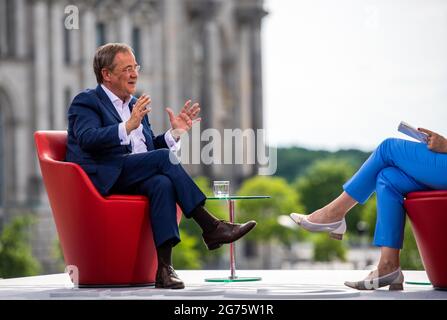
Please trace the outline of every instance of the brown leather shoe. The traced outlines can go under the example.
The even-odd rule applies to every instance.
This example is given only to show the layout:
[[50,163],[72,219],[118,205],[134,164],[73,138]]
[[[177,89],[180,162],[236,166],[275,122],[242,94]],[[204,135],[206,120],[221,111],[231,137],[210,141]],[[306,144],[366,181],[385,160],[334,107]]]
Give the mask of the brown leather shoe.
[[220,247],[224,244],[233,242],[241,238],[256,226],[256,221],[250,221],[243,224],[231,223],[221,220],[216,229],[211,232],[205,233],[202,234],[203,239],[209,250],[214,250]]
[[183,281],[180,279],[171,265],[161,264],[163,265],[159,266],[157,271],[155,287],[157,288],[176,289],[182,289],[185,287]]

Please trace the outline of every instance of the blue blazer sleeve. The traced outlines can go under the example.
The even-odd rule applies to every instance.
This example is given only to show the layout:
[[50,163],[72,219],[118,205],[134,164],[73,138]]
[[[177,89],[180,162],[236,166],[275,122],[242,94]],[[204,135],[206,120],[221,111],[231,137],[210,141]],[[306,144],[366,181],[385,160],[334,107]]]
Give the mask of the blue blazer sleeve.
[[166,148],[168,148],[168,146],[164,137],[165,133],[164,133],[162,134],[161,134],[156,137],[154,137],[154,143],[155,149]]
[[71,123],[71,127],[81,149],[87,152],[118,146],[120,145],[120,140],[118,134],[118,123],[111,121],[107,121],[108,116],[104,114],[104,110],[99,110],[103,107],[99,106],[99,101],[94,101],[93,97],[87,93],[83,92],[74,98],[68,112],[68,118]]

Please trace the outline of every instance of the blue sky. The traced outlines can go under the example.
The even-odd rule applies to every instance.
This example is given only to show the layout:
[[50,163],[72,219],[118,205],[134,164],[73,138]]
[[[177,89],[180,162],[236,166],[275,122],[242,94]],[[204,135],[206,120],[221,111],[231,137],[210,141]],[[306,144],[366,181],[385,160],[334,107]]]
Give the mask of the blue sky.
[[433,0],[266,0],[265,7],[270,14],[265,18],[263,26],[263,62],[265,125],[270,143],[283,146],[296,145],[333,150],[350,147],[371,150],[383,139],[390,136],[406,137],[396,131],[399,122],[403,120],[415,126],[425,127],[447,136],[447,1]]

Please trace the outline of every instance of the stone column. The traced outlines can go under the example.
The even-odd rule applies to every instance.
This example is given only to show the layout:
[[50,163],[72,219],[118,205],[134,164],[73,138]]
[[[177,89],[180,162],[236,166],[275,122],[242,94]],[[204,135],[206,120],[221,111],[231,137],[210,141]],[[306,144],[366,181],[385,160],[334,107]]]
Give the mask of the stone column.
[[119,30],[119,26],[117,25],[117,21],[119,17],[115,14],[116,10],[115,3],[109,1],[100,7],[99,6],[100,12],[99,19],[104,25],[105,31],[104,29],[105,37],[105,43],[118,42],[120,33]]
[[161,61],[163,68],[163,105],[171,108],[176,112],[178,112],[182,105],[183,101],[182,97],[180,96],[181,90],[180,58],[179,57],[184,49],[182,46],[180,35],[181,31],[181,10],[183,7],[181,0],[164,0],[162,3],[162,9],[163,23],[162,27],[163,37],[162,39],[163,43],[162,47],[163,49],[162,56],[163,60]]
[[116,32],[117,39],[116,41],[128,44],[128,45],[132,46],[132,32],[134,24],[131,18],[131,13],[132,9],[138,5],[138,0],[115,0],[112,10],[114,17]]
[[166,81],[164,71],[164,63],[166,63],[163,54],[164,50],[163,45],[164,42],[163,37],[163,22],[159,17],[151,22],[150,47],[147,53],[144,49],[142,54],[146,57],[148,66],[143,66],[144,70],[148,67],[150,68],[151,81],[151,85],[149,89],[149,93],[152,98],[153,112],[152,110],[153,115],[150,116],[154,123],[154,127],[158,133],[167,129],[168,125],[168,121],[166,121],[166,115],[164,109],[167,105],[165,90],[165,83]]
[[6,55],[7,53],[7,38],[6,34],[7,30],[6,7],[6,0],[0,0],[0,57]]
[[[50,130],[50,90],[49,83],[50,85],[49,50],[50,46],[49,33],[49,26],[48,3],[44,0],[34,0],[32,9],[34,24],[32,29],[33,43],[33,70],[32,74],[34,87],[31,92],[34,94],[34,102],[35,126],[36,130]],[[39,166],[36,156],[34,164],[34,174],[29,183],[30,194],[35,194],[39,199],[29,199],[34,202],[39,202],[42,206],[46,205],[48,201],[46,195],[43,191]]]
[[155,29],[157,22],[155,17],[151,18],[140,23],[138,19],[136,24],[140,27],[141,33],[140,46],[141,54],[139,63],[141,64],[144,69],[143,71],[149,74],[153,75],[154,71],[154,63],[155,65],[154,56],[156,55],[155,51],[160,50],[160,46],[155,43],[156,36],[155,35],[156,30]]
[[[93,65],[93,59],[96,48],[96,17],[93,6],[94,5],[93,1],[87,1],[84,7],[80,13],[81,17],[80,23],[81,41],[81,57],[81,66],[82,72],[81,83],[80,88],[92,88],[96,86],[96,77],[95,77],[92,65]],[[72,91],[76,93],[76,90]]]
[[[239,31],[238,62],[239,86],[238,85],[239,99],[237,109],[238,109],[237,113],[239,117],[239,128],[243,131],[248,129],[253,130],[254,128],[252,120],[252,95],[253,89],[251,80],[251,76],[250,45],[249,39],[250,37],[250,30],[245,26],[240,26]],[[251,171],[250,166],[246,164],[239,166],[237,166],[238,178],[246,177],[250,175]],[[243,150],[248,153],[252,151],[252,146],[248,146],[248,148]],[[237,119],[232,123],[237,123]],[[253,155],[249,156],[253,158]]]
[[[227,129],[225,125],[226,111],[223,100],[222,82],[223,84],[221,64],[222,58],[222,51],[218,24],[216,20],[218,11],[219,9],[218,2],[210,2],[208,11],[209,19],[205,26],[206,48],[205,73],[208,83],[204,85],[208,85],[208,107],[212,112],[210,120],[210,127],[220,131],[222,138],[224,135],[224,129]],[[214,148],[215,164],[212,169],[212,175],[215,177],[224,177],[232,172],[225,169],[223,158],[223,148]]]
[[3,163],[2,164],[2,173],[3,201],[2,207],[5,209],[3,217],[7,219],[11,214],[10,208],[14,208],[21,197],[17,194],[17,186],[18,182],[17,175],[17,164],[19,159],[17,153],[17,147],[21,147],[18,144],[17,135],[18,131],[16,117],[15,118],[16,111],[13,106],[17,103],[16,99],[12,100],[12,97],[15,97],[16,93],[12,88],[8,88],[9,84],[5,82],[10,80],[10,78],[6,79],[7,78],[0,73],[0,81],[5,92],[0,92],[0,117],[2,133],[2,151],[1,149]]
[[263,128],[263,100],[262,61],[262,52],[261,29],[262,18],[268,13],[261,8],[254,8],[250,14],[251,18],[251,33],[250,37],[252,76],[253,91],[252,110],[257,112],[253,112],[253,122],[254,128],[258,129]]
[[26,57],[27,50],[26,46],[27,40],[27,34],[28,36],[27,30],[26,7],[25,0],[15,0],[16,12],[15,11],[16,17],[16,24],[17,28],[16,37],[17,37],[16,44],[16,54],[19,59],[22,59]]
[[152,102],[152,110],[149,116],[153,129],[155,133],[160,133],[169,128],[168,127],[167,115],[164,109],[165,105],[163,94],[163,60],[163,16],[161,3],[153,0],[146,0],[138,3],[140,4],[133,8],[133,13],[132,18],[134,25],[140,28],[140,60],[139,62],[142,66],[138,88],[139,91],[147,93],[151,96]]
[[[33,173],[32,169],[34,160],[36,157],[34,150],[34,142],[29,138],[33,136],[33,131],[30,126],[31,122],[31,115],[29,111],[29,107],[32,103],[30,98],[27,94],[20,97],[14,97],[13,107],[14,119],[12,120],[11,131],[14,131],[14,140],[10,141],[14,143],[14,151],[13,158],[15,158],[14,170],[16,183],[15,195],[17,203],[20,205],[25,205],[29,197],[28,191],[28,179]],[[29,84],[24,84],[22,88],[24,92],[29,92]],[[27,73],[23,72],[24,76]]]
[[6,54],[10,57],[15,58],[17,53],[17,19],[16,21],[17,16],[17,12],[16,1],[8,1],[6,0],[3,9],[5,13],[4,16],[5,21],[3,22],[5,28],[4,34],[5,38],[6,50]]
[[[83,23],[83,21],[80,17],[79,25],[79,29],[69,29],[65,30],[65,22],[64,25],[64,29],[63,31],[68,35],[69,39],[70,62],[69,62],[68,66],[77,66],[81,65],[82,61],[82,51],[81,47],[82,39],[81,29],[82,27],[81,23]],[[80,11],[78,15],[81,15]]]
[[[202,55],[203,59],[201,69],[201,76],[199,94],[199,99],[201,106],[201,114],[202,116],[201,129],[213,128],[219,130],[223,138],[223,105],[221,88],[220,57],[220,46],[219,35],[216,17],[220,7],[220,1],[212,0],[197,0],[189,2],[190,15],[198,26],[198,43],[194,45],[202,45]],[[213,166],[203,165],[202,172],[206,176],[211,178],[223,175],[224,171],[222,164]],[[214,159],[220,159],[223,164],[222,150],[223,149],[213,148],[213,155]],[[210,143],[204,142],[203,145]]]
[[[257,132],[257,129],[263,129],[263,100],[262,77],[262,56],[261,33],[261,26],[262,18],[268,13],[262,8],[263,0],[255,0],[240,3],[235,12],[240,30],[241,66],[241,95],[242,117],[241,115],[243,129],[250,128]],[[256,166],[243,166],[243,175],[247,176],[256,174]],[[257,151],[255,146],[255,156]]]
[[34,86],[36,118],[36,128],[39,130],[50,130],[49,113],[50,100],[49,95],[50,90],[49,85],[49,51],[50,45],[48,20],[49,21],[47,0],[36,0],[33,7],[34,25],[32,29],[34,41],[33,46],[34,55],[33,56],[33,64],[34,70],[33,74],[34,78]]
[[[138,2],[137,5],[133,6],[131,10],[131,21],[134,26],[140,28],[140,45],[141,55],[138,62],[142,65],[144,73],[152,74],[154,62],[153,59],[156,46],[160,49],[160,44],[154,43],[155,34],[154,33],[162,30],[155,30],[156,25],[160,23],[160,7],[157,1],[151,0],[143,0],[145,1]],[[133,47],[133,43],[130,43]],[[159,37],[161,39],[160,34]]]
[[132,34],[133,24],[131,18],[130,20],[129,12],[125,11],[123,7],[123,11],[120,17],[118,22],[119,36],[118,41],[121,42],[125,43],[129,45],[132,45]]
[[50,77],[51,81],[51,88],[49,92],[52,96],[52,105],[53,121],[52,125],[53,129],[60,130],[65,129],[65,108],[63,80],[64,66],[63,56],[64,52],[64,38],[65,34],[64,27],[64,8],[61,2],[57,1],[52,1],[51,3],[50,16],[50,25],[52,32],[50,33],[51,41],[51,45],[49,49],[51,53],[51,73]]

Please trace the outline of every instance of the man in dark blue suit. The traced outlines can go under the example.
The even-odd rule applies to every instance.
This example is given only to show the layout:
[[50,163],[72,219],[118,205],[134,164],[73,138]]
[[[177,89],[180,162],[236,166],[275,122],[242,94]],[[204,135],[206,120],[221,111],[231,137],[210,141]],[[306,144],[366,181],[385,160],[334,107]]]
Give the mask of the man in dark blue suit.
[[114,193],[139,194],[148,196],[150,203],[150,218],[157,250],[158,266],[156,281],[156,287],[178,289],[184,288],[184,284],[177,276],[172,266],[171,257],[172,249],[180,240],[178,226],[176,220],[176,203],[178,203],[187,218],[193,218],[203,230],[202,236],[209,250],[217,249],[223,244],[238,240],[255,226],[257,222],[251,221],[244,224],[233,224],[218,220],[204,208],[206,198],[186,172],[171,151],[179,147],[179,139],[181,134],[189,130],[195,121],[201,121],[198,117],[200,106],[187,101],[179,114],[175,115],[171,109],[166,108],[172,128],[165,133],[158,136],[154,135],[147,115],[150,111],[149,105],[151,101],[149,96],[143,95],[137,99],[132,96],[135,92],[139,69],[132,49],[124,44],[112,43],[99,47],[95,54],[93,65],[98,84],[97,89],[87,89],[75,97],[68,111],[68,136],[66,160],[77,163],[84,169],[102,196]]

